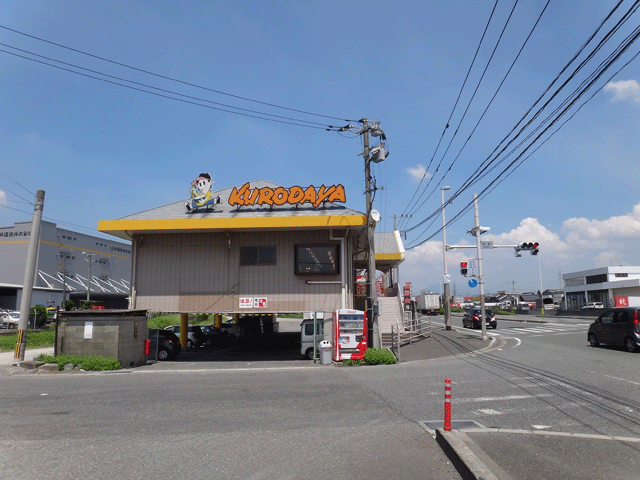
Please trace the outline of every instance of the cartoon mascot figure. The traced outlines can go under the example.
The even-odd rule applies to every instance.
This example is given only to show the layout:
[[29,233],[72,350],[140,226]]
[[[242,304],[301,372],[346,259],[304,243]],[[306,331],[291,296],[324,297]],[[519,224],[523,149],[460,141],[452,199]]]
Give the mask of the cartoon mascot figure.
[[201,173],[196,180],[191,182],[190,191],[190,200],[185,203],[185,210],[188,212],[195,212],[198,208],[205,207],[221,203],[222,199],[220,195],[214,197],[212,192],[213,182],[209,173]]

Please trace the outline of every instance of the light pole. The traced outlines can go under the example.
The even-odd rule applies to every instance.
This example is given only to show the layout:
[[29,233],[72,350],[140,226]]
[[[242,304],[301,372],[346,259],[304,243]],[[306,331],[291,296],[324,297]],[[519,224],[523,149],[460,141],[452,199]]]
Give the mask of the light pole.
[[443,186],[441,189],[442,209],[443,239],[443,257],[444,271],[443,275],[444,289],[443,298],[444,308],[445,330],[451,330],[450,294],[450,278],[448,274],[447,260],[446,253],[447,249],[446,236],[445,202],[444,197],[444,191],[450,189],[450,186]]
[[82,251],[83,255],[89,257],[84,259],[89,262],[88,271],[87,294],[87,296],[86,300],[90,302],[90,294],[91,274],[91,269],[92,257],[96,254],[92,253],[83,252]]

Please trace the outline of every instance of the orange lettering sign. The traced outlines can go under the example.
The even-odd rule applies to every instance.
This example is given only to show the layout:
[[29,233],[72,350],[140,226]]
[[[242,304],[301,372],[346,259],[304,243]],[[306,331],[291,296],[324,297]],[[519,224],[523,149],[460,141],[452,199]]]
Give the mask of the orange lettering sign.
[[250,184],[247,183],[238,188],[234,186],[227,202],[232,206],[263,205],[281,205],[288,204],[293,205],[297,204],[310,203],[313,207],[317,207],[324,202],[346,202],[346,196],[344,188],[341,184],[328,187],[323,185],[317,189],[313,186],[309,186],[305,189],[298,186],[294,186],[287,189],[283,187],[278,187],[274,189],[270,187],[256,188],[251,189]]

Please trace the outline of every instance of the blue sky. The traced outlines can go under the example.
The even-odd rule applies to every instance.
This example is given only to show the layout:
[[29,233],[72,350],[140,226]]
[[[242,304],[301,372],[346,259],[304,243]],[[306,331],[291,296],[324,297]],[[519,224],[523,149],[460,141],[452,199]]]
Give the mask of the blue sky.
[[[467,232],[474,224],[473,209],[464,210],[478,192],[480,223],[492,229],[482,238],[500,244],[539,241],[541,255],[516,257],[511,249],[483,250],[484,273],[487,293],[500,289],[532,290],[561,287],[559,274],[606,265],[640,265],[640,84],[640,61],[636,59],[615,75],[640,49],[636,41],[537,142],[525,137],[564,102],[640,24],[640,13],[635,13],[570,80],[575,61],[559,79],[567,85],[511,146],[524,142],[512,156],[495,158],[501,164],[469,187],[462,188],[570,61],[618,2],[551,0],[511,70],[506,74],[547,2],[519,2],[508,19],[514,3],[499,1],[488,25],[494,1],[314,1],[94,2],[4,0],[0,5],[0,199],[0,226],[31,220],[34,191],[46,190],[44,217],[62,227],[95,234],[98,220],[113,219],[187,198],[189,183],[201,172],[211,172],[216,190],[263,178],[287,186],[344,184],[349,207],[365,211],[362,139],[357,135],[324,130],[324,125],[341,126],[364,117],[381,122],[391,156],[373,168],[377,187],[374,206],[381,214],[378,230],[391,231],[395,214],[401,230],[406,230],[407,260],[400,266],[401,281],[439,292],[443,273],[440,186],[452,186],[446,195],[458,194],[446,209],[447,220],[460,216],[446,228],[448,244],[475,243]],[[477,294],[459,274],[458,262],[474,256],[471,250],[451,250],[447,258],[456,294]],[[579,64],[632,5],[626,0],[578,58]],[[183,100],[173,100],[106,82],[130,85]],[[292,125],[271,120],[264,120],[266,114],[296,119]],[[35,62],[35,58],[100,80]],[[501,172],[530,144],[514,168]],[[556,82],[542,102],[559,88]],[[479,49],[463,90],[462,84]],[[505,23],[503,36],[489,61]]]

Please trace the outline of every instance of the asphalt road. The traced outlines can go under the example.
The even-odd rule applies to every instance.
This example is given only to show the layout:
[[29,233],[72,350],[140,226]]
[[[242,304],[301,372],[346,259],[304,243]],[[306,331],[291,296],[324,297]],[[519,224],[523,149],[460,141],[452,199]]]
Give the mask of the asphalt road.
[[[523,323],[499,319],[494,348],[479,355],[471,354],[378,367],[340,367],[311,365],[303,360],[282,366],[276,361],[238,365],[234,368],[205,369],[196,362],[165,363],[153,369],[145,368],[105,374],[25,374],[0,377],[0,463],[7,478],[206,478],[346,478],[411,478],[452,479],[461,478],[421,426],[442,422],[444,378],[452,378],[452,415],[455,423],[468,420],[480,426],[519,432],[498,436],[485,431],[468,434],[496,465],[515,479],[637,479],[640,443],[586,439],[595,435],[640,438],[640,383],[636,372],[640,355],[609,347],[591,348],[585,337],[590,319],[555,319],[545,324],[530,321]],[[532,432],[549,432],[549,436],[529,436],[526,443],[519,440]],[[461,328],[461,319],[454,317],[453,326],[470,335],[473,331]]]

